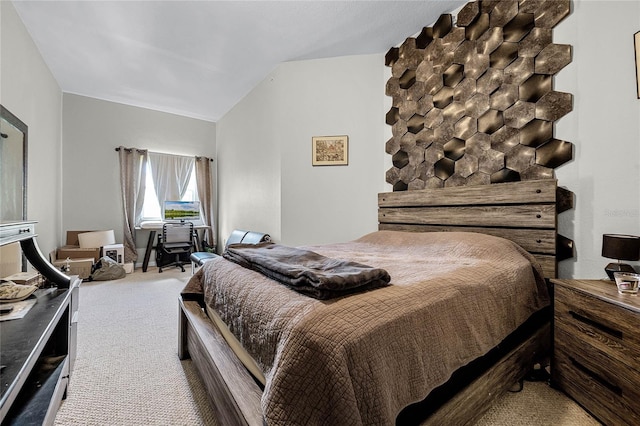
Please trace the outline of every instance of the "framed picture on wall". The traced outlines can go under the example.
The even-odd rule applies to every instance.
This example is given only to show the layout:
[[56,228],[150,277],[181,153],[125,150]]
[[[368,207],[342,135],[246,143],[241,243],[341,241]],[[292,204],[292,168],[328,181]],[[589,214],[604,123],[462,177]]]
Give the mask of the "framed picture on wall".
[[340,165],[348,165],[348,136],[326,136],[312,137],[312,165],[315,166]]
[[640,30],[634,34],[635,59],[636,73],[637,95],[638,99],[640,99]]

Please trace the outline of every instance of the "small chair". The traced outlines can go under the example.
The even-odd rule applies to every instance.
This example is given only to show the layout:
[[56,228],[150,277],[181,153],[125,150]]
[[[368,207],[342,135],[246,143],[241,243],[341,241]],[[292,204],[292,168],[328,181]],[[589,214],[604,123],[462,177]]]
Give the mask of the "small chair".
[[[258,243],[271,241],[270,235],[264,233],[253,231],[248,231],[243,237],[241,241],[244,244],[258,244]],[[227,242],[227,246],[232,243]]]
[[[258,232],[235,229],[232,232],[226,242],[225,249],[231,244],[238,243],[254,244],[265,241],[270,241],[270,236],[267,234]],[[219,256],[218,254],[207,252],[195,252],[190,255],[191,263],[191,270],[193,275],[197,267],[201,267],[205,262],[210,260]]]
[[[193,248],[193,223],[189,222],[168,222],[163,225],[162,234],[159,238],[158,249],[158,260],[159,272],[162,272],[163,267],[170,266],[179,266],[183,273],[185,270],[183,264],[189,262],[189,256]],[[165,256],[174,260],[166,264],[161,260]]]

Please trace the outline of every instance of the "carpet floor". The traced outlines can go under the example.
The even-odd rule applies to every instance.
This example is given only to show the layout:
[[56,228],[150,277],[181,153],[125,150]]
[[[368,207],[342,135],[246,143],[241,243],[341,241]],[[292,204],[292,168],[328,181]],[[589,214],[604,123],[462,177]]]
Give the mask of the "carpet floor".
[[[178,312],[177,296],[191,275],[189,270],[183,273],[178,269],[166,269],[160,275],[154,267],[143,274],[139,269],[120,280],[82,283],[80,291],[77,356],[66,399],[62,404],[55,420],[55,426],[80,425],[85,426],[218,425],[203,386],[190,360],[179,361],[177,354]],[[600,424],[567,397],[542,382],[526,383],[523,392],[505,394],[480,420],[477,426],[502,425],[516,426],[523,425],[584,426]]]

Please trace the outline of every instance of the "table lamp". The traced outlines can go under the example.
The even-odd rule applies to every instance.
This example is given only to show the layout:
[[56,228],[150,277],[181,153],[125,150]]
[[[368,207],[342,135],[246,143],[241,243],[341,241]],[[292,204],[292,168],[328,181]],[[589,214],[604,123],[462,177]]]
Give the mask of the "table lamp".
[[620,263],[621,260],[636,261],[640,259],[640,237],[638,236],[619,234],[604,234],[602,245],[602,256],[611,259],[616,259],[619,261],[610,263],[604,268],[610,280],[614,280],[614,272],[631,272],[635,273],[634,269],[631,265]]

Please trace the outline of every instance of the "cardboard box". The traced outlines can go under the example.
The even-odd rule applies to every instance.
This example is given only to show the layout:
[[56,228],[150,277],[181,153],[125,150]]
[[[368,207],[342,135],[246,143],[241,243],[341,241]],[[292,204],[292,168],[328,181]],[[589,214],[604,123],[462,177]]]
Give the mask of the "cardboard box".
[[58,259],[63,260],[67,258],[74,259],[81,259],[92,258],[96,263],[100,257],[100,248],[81,248],[77,246],[68,246],[59,247],[56,254],[55,258]]
[[117,262],[118,264],[123,265],[124,263],[124,248],[123,244],[109,244],[111,245],[106,245],[102,247],[102,255],[110,258]]
[[66,236],[66,240],[65,245],[68,246],[80,246],[79,241],[78,234],[90,232],[96,232],[94,231],[67,231]]
[[80,233],[77,236],[79,242],[79,246],[83,248],[102,247],[106,245],[116,244],[115,235],[113,230],[106,231],[96,231]]
[[42,277],[39,272],[35,271],[29,271],[25,272],[21,272],[2,278],[5,280],[12,281],[17,284],[28,285],[32,285],[37,287],[41,287],[44,281]]
[[[94,258],[82,258],[72,259],[70,258],[68,259],[70,271],[62,271],[69,275],[78,275],[82,279],[86,279],[90,277],[94,263]],[[50,253],[50,260],[53,265],[60,270],[63,270],[67,263],[67,258],[55,258],[56,252],[54,251]]]
[[79,231],[72,230],[66,232],[66,244],[63,246],[58,248],[56,255],[52,257],[51,261],[58,259],[63,261],[67,258],[74,259],[82,259],[93,258],[94,262],[98,261],[100,257],[100,248],[80,248],[78,236],[80,234],[94,231],[79,230]]

